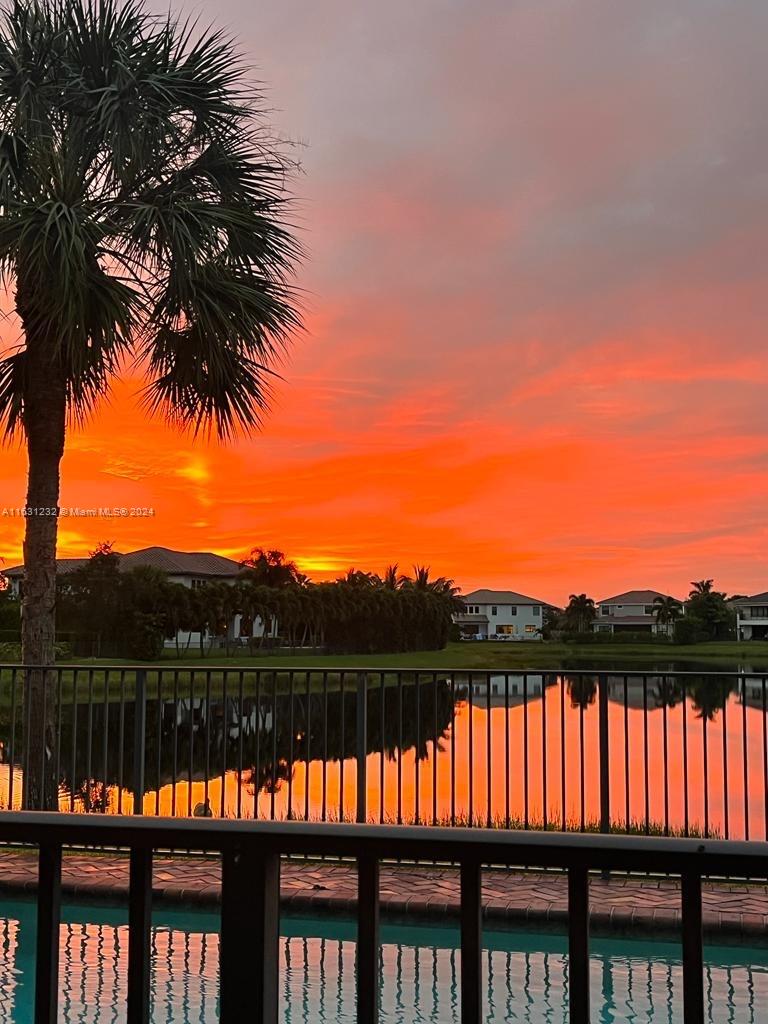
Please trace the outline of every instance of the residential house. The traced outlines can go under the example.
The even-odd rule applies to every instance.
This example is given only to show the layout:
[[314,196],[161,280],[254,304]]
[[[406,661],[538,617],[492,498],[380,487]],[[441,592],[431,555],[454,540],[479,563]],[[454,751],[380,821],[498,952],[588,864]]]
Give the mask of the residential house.
[[614,633],[623,632],[649,632],[653,634],[667,634],[672,627],[657,622],[655,602],[657,598],[665,598],[669,596],[654,590],[633,590],[596,602],[597,616],[593,623],[593,631]]
[[522,640],[541,640],[544,609],[551,606],[540,600],[516,592],[481,589],[463,596],[466,611],[454,615],[454,621],[459,627],[463,637],[481,640],[500,638]]
[[751,597],[739,598],[731,602],[737,617],[737,639],[746,640],[768,639],[768,592],[764,592]]
[[[160,570],[166,574],[168,581],[194,589],[211,582],[223,582],[232,585],[241,573],[241,564],[237,561],[212,552],[182,552],[159,546],[153,546],[126,553],[119,553],[119,571],[123,572],[139,567],[147,566]],[[24,565],[16,565],[3,571],[12,595],[20,598],[23,587]],[[56,561],[57,576],[64,576],[88,564],[89,558],[63,558]],[[200,642],[199,632],[180,631],[177,638],[165,639],[166,646],[197,646]],[[240,636],[240,618],[238,614],[229,626],[230,640]],[[258,618],[253,625],[253,636],[260,636],[263,632],[263,625]],[[275,622],[273,631],[278,627]]]

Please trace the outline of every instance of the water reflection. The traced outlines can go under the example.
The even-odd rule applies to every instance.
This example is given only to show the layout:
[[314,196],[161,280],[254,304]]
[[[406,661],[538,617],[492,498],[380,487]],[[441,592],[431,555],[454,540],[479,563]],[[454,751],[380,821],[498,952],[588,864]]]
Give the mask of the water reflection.
[[[383,674],[367,690],[365,724],[359,718],[355,685],[326,673],[297,673],[291,681],[265,672],[259,693],[202,689],[179,672],[172,687],[151,691],[145,709],[143,763],[138,759],[133,701],[66,699],[60,709],[59,777],[62,806],[78,810],[132,812],[138,786],[144,814],[190,815],[201,809],[213,815],[338,820],[364,816],[371,820],[589,829],[600,820],[600,688],[597,674],[483,673],[411,677]],[[606,672],[610,821],[618,828],[758,838],[768,835],[766,685],[761,676],[625,674]],[[19,708],[13,729],[8,703],[0,706],[0,803],[19,803],[21,754]],[[357,752],[365,762],[365,790],[358,794]]]
[[[286,918],[281,925],[280,978],[281,1020],[286,1024],[355,1021],[355,944],[352,924]],[[125,1021],[127,933],[124,917],[118,910],[66,907],[61,932],[60,1017],[61,1024],[117,1022]],[[512,1020],[538,1024],[563,1024],[567,1019],[567,961],[564,941],[560,936],[486,932],[483,959],[485,1020]],[[156,921],[152,939],[151,1019],[157,1024],[211,1024],[218,1019],[218,973],[219,941],[215,917],[205,914],[164,912]],[[382,1020],[410,1024],[414,1019],[430,1022],[459,1022],[460,960],[452,929],[405,928],[385,925],[382,932],[381,971]],[[682,1019],[682,973],[678,945],[595,940],[592,953],[591,984],[595,1024],[647,1021],[669,1024]],[[768,997],[768,955],[764,949],[708,949],[705,976],[707,1019],[723,1024],[745,1024],[760,1019],[760,1009]],[[0,922],[0,940],[4,954],[0,968],[0,1024],[31,1024],[34,947],[34,912],[31,904],[17,903],[7,906]]]

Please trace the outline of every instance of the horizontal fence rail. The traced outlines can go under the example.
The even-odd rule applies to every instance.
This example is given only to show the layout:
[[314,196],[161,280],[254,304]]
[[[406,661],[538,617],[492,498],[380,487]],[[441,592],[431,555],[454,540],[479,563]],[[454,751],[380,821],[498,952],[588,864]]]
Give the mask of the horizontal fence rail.
[[149,1024],[152,857],[154,850],[194,849],[222,856],[220,967],[220,1021],[227,1024],[248,1020],[276,1024],[278,1015],[278,970],[280,860],[283,855],[325,855],[356,859],[358,867],[356,986],[358,1022],[368,1024],[378,1020],[381,977],[378,869],[382,858],[425,859],[439,849],[441,858],[460,867],[460,1004],[462,1024],[477,1024],[483,1017],[481,873],[483,866],[558,868],[568,872],[568,994],[571,1024],[588,1024],[590,1017],[589,956],[589,871],[642,871],[653,860],[681,879],[684,1024],[703,1024],[704,1002],[701,884],[702,876],[767,878],[768,843],[522,832],[415,827],[239,821],[205,821],[11,812],[0,816],[0,841],[39,846],[35,1024],[52,1024],[57,1020],[59,991],[59,942],[62,849],[73,844],[99,848],[117,847],[130,850],[127,1024]]
[[[45,806],[87,812],[468,826],[768,840],[768,673],[621,672],[610,670],[492,671],[355,669],[148,668],[63,665],[43,670],[0,665],[0,805],[11,809]],[[33,713],[28,695],[34,675],[48,681]],[[40,785],[24,784],[35,775]]]

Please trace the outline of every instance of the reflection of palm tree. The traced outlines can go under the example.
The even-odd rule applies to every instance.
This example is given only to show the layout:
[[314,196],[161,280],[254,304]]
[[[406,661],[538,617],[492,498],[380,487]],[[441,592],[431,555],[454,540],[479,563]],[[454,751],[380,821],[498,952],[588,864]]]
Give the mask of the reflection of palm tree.
[[653,609],[657,627],[664,627],[663,632],[668,632],[670,626],[679,618],[682,613],[682,607],[679,601],[672,597],[666,596],[656,596],[653,602],[654,609]]
[[686,679],[686,687],[691,697],[693,707],[698,713],[698,717],[712,721],[716,718],[717,714],[722,708],[736,685],[736,681],[726,676],[709,675],[696,677]]
[[657,707],[664,707],[673,708],[685,697],[685,687],[675,678],[664,677],[658,681],[654,689],[654,699]]
[[597,692],[597,679],[595,676],[585,675],[571,676],[567,675],[563,677],[567,683],[572,708],[584,708],[585,709],[594,703]]

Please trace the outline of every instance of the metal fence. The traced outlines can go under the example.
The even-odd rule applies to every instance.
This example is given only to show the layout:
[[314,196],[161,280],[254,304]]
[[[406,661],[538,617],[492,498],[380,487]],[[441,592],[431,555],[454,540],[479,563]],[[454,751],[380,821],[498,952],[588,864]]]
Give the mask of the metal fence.
[[[595,831],[733,838],[768,838],[767,673],[626,672],[574,670],[514,672],[495,671],[202,668],[141,668],[64,665],[51,669],[50,701],[56,736],[49,766],[62,810],[202,816]],[[21,808],[31,731],[40,724],[24,720],[26,669],[0,666],[0,805]]]
[[246,1020],[276,1024],[278,1016],[280,858],[284,855],[323,855],[356,859],[358,870],[356,973],[356,1018],[362,1024],[378,1021],[380,980],[379,865],[383,858],[426,859],[439,849],[441,858],[460,867],[460,1009],[463,1024],[477,1024],[483,1017],[481,878],[483,865],[562,869],[568,876],[568,994],[571,1024],[588,1024],[590,1017],[589,952],[589,870],[643,871],[649,862],[663,863],[667,872],[681,877],[684,1024],[704,1024],[704,1004],[701,876],[767,878],[768,844],[609,836],[329,824],[182,820],[9,812],[0,816],[0,841],[39,845],[35,982],[35,1022],[54,1024],[58,1015],[62,848],[73,844],[130,849],[127,1024],[149,1024],[153,850],[193,849],[222,854],[220,969],[220,1022],[229,1024]]

